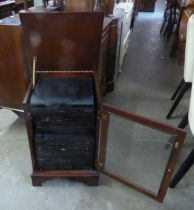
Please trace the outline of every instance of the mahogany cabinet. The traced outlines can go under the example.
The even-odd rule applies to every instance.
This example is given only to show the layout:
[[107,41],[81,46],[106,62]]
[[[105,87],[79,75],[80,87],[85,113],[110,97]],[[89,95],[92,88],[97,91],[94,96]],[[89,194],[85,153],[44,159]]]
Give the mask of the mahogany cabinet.
[[[106,15],[112,19],[110,31],[109,46],[108,65],[107,69],[106,86],[106,92],[109,92],[114,90],[114,86],[118,75],[121,70],[122,60],[123,62],[124,52],[125,52],[128,45],[128,43],[130,31],[134,26],[135,20],[139,10],[141,6],[141,0],[135,0],[132,4],[132,12],[131,10],[129,16],[125,14],[124,9],[121,7],[117,7],[114,0],[103,0],[102,3],[103,10],[105,11],[105,15]],[[115,1],[118,3],[121,1]],[[125,17],[128,16],[127,18]]]
[[30,7],[33,7],[34,5],[34,1],[32,0],[26,0],[28,1],[22,0],[1,0],[0,3],[0,18],[2,18],[10,16],[10,15],[14,13],[12,12],[18,13],[20,9],[21,10],[26,9]]
[[[46,14],[40,13],[29,14],[25,13],[20,14],[24,35],[25,45],[29,56],[28,59],[31,60],[35,55],[37,58],[36,68],[34,70],[36,81],[40,78],[50,77],[51,78],[75,78],[88,77],[92,79],[92,85],[88,86],[85,91],[92,93],[92,97],[95,104],[94,118],[95,126],[98,124],[96,117],[99,100],[99,90],[96,77],[97,73],[102,35],[102,32],[104,13],[82,12],[80,13],[50,13]],[[98,182],[98,172],[96,167],[97,147],[97,136],[96,129],[92,132],[95,139],[95,143],[94,152],[91,169],[84,170],[80,170],[76,163],[76,170],[61,170],[57,167],[52,170],[42,170],[37,163],[37,156],[34,139],[35,134],[37,131],[32,114],[32,110],[30,107],[33,89],[30,85],[24,101],[27,127],[33,167],[32,181],[33,185],[41,185],[42,181],[56,177],[71,177],[85,182],[90,185],[96,185]],[[82,119],[80,115],[87,114],[89,113],[89,107],[84,111],[75,112],[76,108],[73,109],[70,118],[74,117],[74,124],[75,124]],[[38,34],[43,40],[36,46],[31,43],[31,34],[33,33]],[[82,97],[81,93],[85,90],[75,89],[77,97],[72,100],[72,103],[78,107],[77,101]],[[64,106],[67,110],[70,107],[69,99],[65,102]],[[55,117],[56,113],[51,107],[47,118],[50,114]],[[82,105],[86,104],[89,101],[87,93],[86,98],[82,100]],[[54,110],[63,111],[60,115],[63,115],[65,109],[57,108],[54,103]],[[69,98],[74,92],[74,91],[66,89]],[[51,104],[55,96],[53,93],[49,98],[51,99]],[[75,168],[70,162],[69,168]],[[56,92],[64,92],[64,90],[60,89]],[[61,88],[66,87],[64,82]],[[56,42],[49,42],[54,39]],[[43,104],[42,109],[46,107]],[[52,30],[54,26],[56,30]],[[48,112],[47,108],[44,112]],[[44,91],[45,96],[47,92]],[[44,25],[44,30],[42,27]]]
[[[98,186],[98,179],[100,174],[104,174],[109,177],[147,196],[160,202],[162,202],[167,191],[170,180],[182,146],[185,134],[183,130],[170,127],[166,125],[143,117],[135,114],[126,112],[110,106],[102,104],[96,77],[97,65],[100,52],[100,45],[102,36],[101,32],[103,25],[103,13],[65,13],[61,14],[57,13],[39,14],[30,15],[24,12],[21,17],[24,33],[25,46],[31,58],[37,55],[37,62],[34,69],[35,82],[30,85],[24,99],[25,115],[27,129],[32,162],[33,169],[32,178],[32,184],[35,186],[41,186],[44,181],[56,178],[69,178],[82,181],[91,186]],[[56,90],[62,93],[66,85],[67,78],[89,78],[93,85],[93,89],[90,84],[88,88],[92,89],[95,109],[95,131],[93,135],[96,146],[93,149],[95,154],[92,159],[93,165],[86,169],[84,169],[77,164],[75,170],[63,167],[72,151],[65,139],[60,143],[57,138],[52,140],[52,145],[47,142],[49,140],[45,134],[39,135],[37,140],[37,133],[36,120],[33,115],[37,113],[40,118],[40,109],[42,114],[48,116],[39,123],[50,123],[49,127],[56,128],[56,120],[50,120],[55,118],[56,110],[59,114],[58,118],[66,113],[70,113],[60,109],[63,107],[61,102],[55,96],[55,89],[41,92],[45,97],[50,91],[49,102],[53,102],[60,103],[59,107],[55,106],[58,104],[47,103],[39,97],[38,103],[42,107],[36,111],[32,106],[32,98],[37,90],[39,82],[43,79],[59,79],[63,81],[61,89]],[[161,152],[166,161],[164,165],[156,161],[156,166],[160,166],[156,171],[152,169],[153,165],[148,164],[144,173],[138,173],[137,176],[146,177],[150,170],[156,178],[159,176],[156,191],[135,178],[133,175],[138,167],[142,167],[146,164],[145,157],[136,158],[139,153],[135,154],[135,158],[128,155],[133,151],[138,148],[142,151],[142,147],[145,150],[152,148],[155,153],[147,153],[151,160],[155,160]],[[39,164],[40,158],[38,149],[43,148],[42,144],[51,145],[46,157],[51,157],[53,162],[57,158],[60,152],[61,161],[65,163],[59,166],[52,163],[52,169],[45,169]],[[30,38],[32,31],[44,38],[38,46],[32,45]],[[141,130],[143,139],[145,144],[138,146],[140,139],[136,137],[135,139],[131,140],[131,133],[136,132],[138,136]],[[80,112],[71,110],[72,115],[68,115],[68,120],[70,116],[77,123],[80,119]],[[170,148],[166,149],[165,144],[170,136],[174,139]],[[69,100],[74,102],[74,91],[67,90]],[[48,46],[48,41],[54,37],[59,41]],[[57,121],[57,126],[63,126],[64,132],[68,132],[61,121]],[[148,145],[147,137],[153,138],[152,145]],[[131,170],[129,163],[132,159],[135,167]],[[57,144],[54,150],[54,156],[51,152],[54,145],[55,140]],[[152,184],[154,180],[147,176],[148,181]],[[72,48],[64,50],[66,45],[70,45]],[[54,30],[52,29],[57,23],[59,27]],[[73,167],[70,160],[68,167],[73,168]],[[71,104],[67,101],[65,103],[67,107]],[[84,26],[80,25],[82,21],[86,24]],[[124,144],[130,139],[128,146]],[[43,29],[42,25],[46,26],[47,30]],[[80,92],[78,88],[75,92]],[[129,173],[125,173],[127,168]],[[55,22],[50,20],[54,18]],[[76,137],[76,143],[79,138]],[[155,155],[157,149],[158,155]],[[158,169],[160,172],[160,176],[158,174]],[[48,166],[49,161],[46,159]],[[115,163],[116,167],[112,168]],[[47,51],[44,50],[47,46]],[[49,107],[52,104],[53,108]],[[163,154],[161,150],[166,153]],[[82,140],[80,135],[80,141]],[[154,143],[156,147],[153,147]]]

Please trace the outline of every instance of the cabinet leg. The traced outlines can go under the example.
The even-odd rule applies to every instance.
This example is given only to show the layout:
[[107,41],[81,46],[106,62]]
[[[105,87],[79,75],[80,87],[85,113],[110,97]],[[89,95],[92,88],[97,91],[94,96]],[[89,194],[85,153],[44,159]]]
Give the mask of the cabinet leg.
[[89,186],[98,186],[99,181],[99,177],[90,177],[86,179],[85,183]]
[[97,176],[93,176],[95,177],[80,177],[74,178],[74,180],[82,182],[88,185],[89,186],[98,186],[99,181],[99,177]]
[[40,179],[42,178],[36,177],[31,177],[32,181],[32,185],[35,186],[42,186],[42,182],[45,180]]
[[[99,177],[98,173],[97,175],[86,177],[59,177],[61,178],[65,178],[73,180],[82,182],[88,185],[89,186],[98,186]],[[45,181],[57,178],[59,178],[55,176],[51,177],[44,176],[46,177],[34,176],[32,175],[31,177],[32,181],[32,185],[35,186],[42,186],[42,183]]]

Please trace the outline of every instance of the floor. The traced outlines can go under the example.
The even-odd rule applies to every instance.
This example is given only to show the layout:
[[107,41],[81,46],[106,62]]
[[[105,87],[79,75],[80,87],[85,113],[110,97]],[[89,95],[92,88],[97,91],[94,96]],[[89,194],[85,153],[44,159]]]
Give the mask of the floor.
[[[99,187],[89,187],[81,183],[67,180],[56,180],[45,182],[43,187],[32,187],[30,178],[31,170],[31,163],[24,121],[8,110],[2,109],[0,113],[0,187],[1,191],[0,196],[0,210],[83,210],[175,210],[188,210],[193,209],[194,185],[194,169],[193,167],[175,189],[169,189],[164,202],[161,204],[101,174]],[[162,21],[162,10],[164,7],[162,0],[157,0],[156,9],[154,13],[140,13],[130,40],[129,47],[122,71],[119,76],[114,92],[107,94],[104,98],[104,103],[110,104],[124,110],[142,115],[175,126],[177,125],[181,118],[188,109],[189,101],[189,92],[184,98],[171,120],[166,120],[165,116],[168,111],[171,104],[170,96],[182,77],[183,66],[179,66],[176,59],[168,59],[169,44],[165,43],[159,32]],[[121,172],[124,168],[133,169],[133,175],[131,169],[120,175],[125,176],[130,175],[131,178],[154,191],[158,189],[158,185],[170,151],[165,149],[164,147],[169,137],[152,131],[148,131],[144,128],[135,126],[115,116],[111,116],[113,121],[111,121],[109,137],[113,142],[109,141],[106,166],[108,170],[115,172],[116,167]],[[189,128],[187,128],[187,136],[184,147],[178,165],[180,165],[185,156],[194,145]],[[120,151],[114,158],[111,158],[117,149]],[[130,141],[125,141],[130,136]],[[121,164],[117,164],[119,158]],[[120,141],[115,141],[119,138]]]

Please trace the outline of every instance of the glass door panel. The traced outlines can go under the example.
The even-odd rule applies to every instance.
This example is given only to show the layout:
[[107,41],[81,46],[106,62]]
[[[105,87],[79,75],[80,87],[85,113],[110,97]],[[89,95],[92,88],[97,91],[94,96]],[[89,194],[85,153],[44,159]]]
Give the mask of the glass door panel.
[[173,171],[176,160],[184,138],[184,132],[178,129],[175,129],[157,122],[129,113],[124,112],[104,105],[103,110],[104,120],[103,118],[101,125],[101,131],[102,139],[100,145],[100,158],[99,160],[101,171],[105,174],[110,176],[155,199],[159,201],[163,200],[166,191]]

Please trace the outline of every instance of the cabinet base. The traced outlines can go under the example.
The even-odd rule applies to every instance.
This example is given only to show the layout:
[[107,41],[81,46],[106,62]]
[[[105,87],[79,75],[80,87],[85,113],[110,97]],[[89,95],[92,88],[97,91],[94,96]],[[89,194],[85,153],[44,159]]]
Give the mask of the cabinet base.
[[89,186],[98,186],[99,174],[97,171],[93,170],[81,170],[83,171],[75,170],[68,171],[58,170],[60,171],[54,170],[51,170],[47,171],[34,171],[31,176],[33,186],[42,186],[42,184],[45,180],[46,181],[57,178],[70,178],[68,179],[79,181],[84,183],[88,185]]

